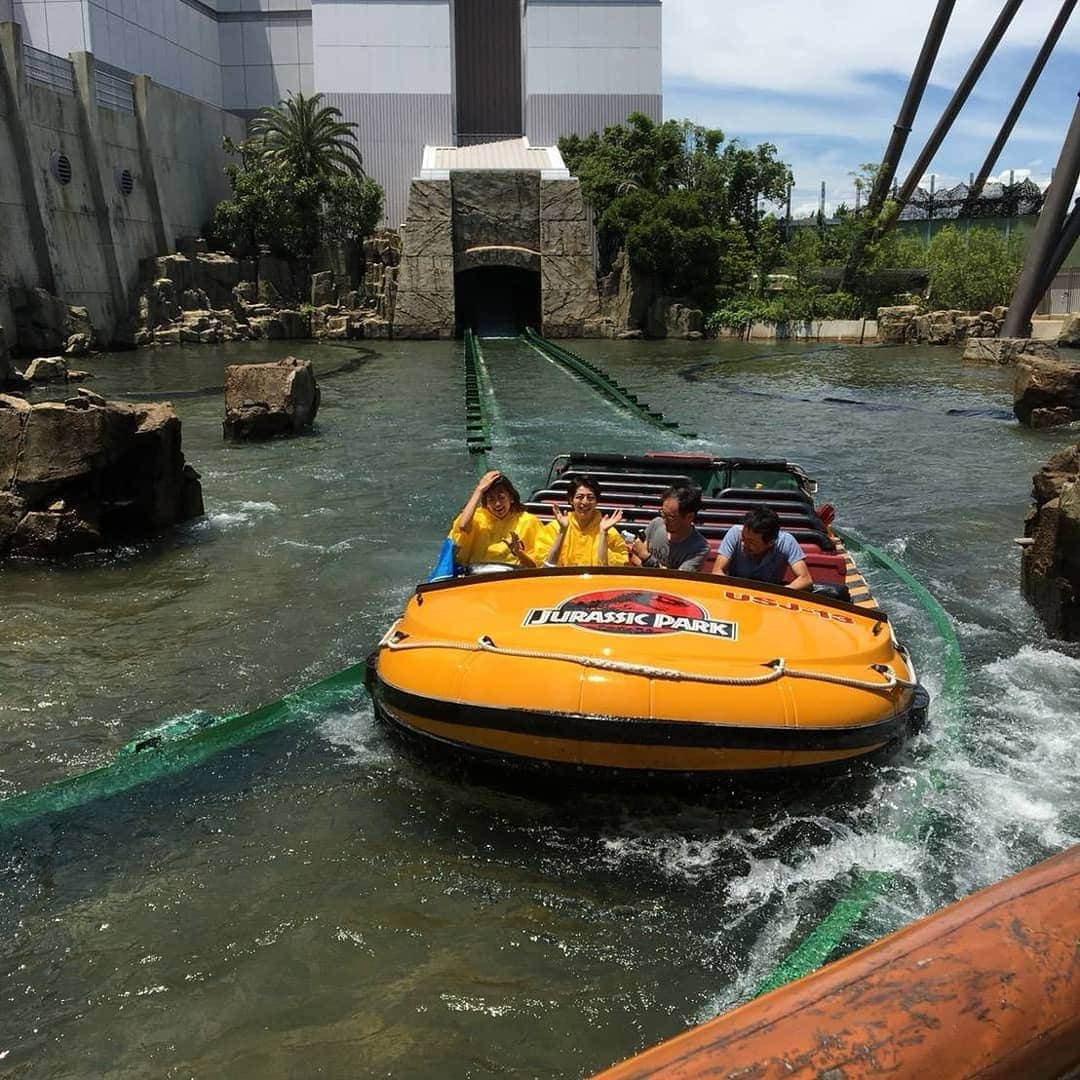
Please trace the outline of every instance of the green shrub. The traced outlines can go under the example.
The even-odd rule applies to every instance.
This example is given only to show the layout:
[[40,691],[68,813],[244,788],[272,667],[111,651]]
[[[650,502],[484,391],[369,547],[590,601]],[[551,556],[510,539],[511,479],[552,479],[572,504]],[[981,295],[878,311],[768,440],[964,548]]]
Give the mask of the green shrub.
[[952,308],[973,311],[985,310],[1009,302],[1023,262],[1023,240],[1015,235],[1009,238],[997,230],[984,228],[960,229],[951,225],[945,227],[933,237],[927,253],[927,263],[930,273],[930,303],[933,308]]

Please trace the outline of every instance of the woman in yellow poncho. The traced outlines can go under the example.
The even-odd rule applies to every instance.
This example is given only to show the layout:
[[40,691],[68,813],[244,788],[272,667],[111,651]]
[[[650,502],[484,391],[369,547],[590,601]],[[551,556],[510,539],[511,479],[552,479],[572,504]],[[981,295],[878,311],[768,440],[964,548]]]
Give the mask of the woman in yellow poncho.
[[568,515],[556,505],[552,507],[556,520],[545,528],[540,544],[545,566],[627,566],[629,555],[627,545],[620,532],[614,527],[623,518],[620,508],[607,515],[602,515],[597,507],[601,497],[601,490],[597,481],[587,476],[571,476],[568,489],[571,509]]
[[496,469],[482,477],[462,510],[455,520],[449,534],[457,552],[457,562],[465,566],[481,564],[504,564],[521,567],[534,567],[538,564],[537,545],[543,527],[537,518],[524,509],[518,492],[511,482]]

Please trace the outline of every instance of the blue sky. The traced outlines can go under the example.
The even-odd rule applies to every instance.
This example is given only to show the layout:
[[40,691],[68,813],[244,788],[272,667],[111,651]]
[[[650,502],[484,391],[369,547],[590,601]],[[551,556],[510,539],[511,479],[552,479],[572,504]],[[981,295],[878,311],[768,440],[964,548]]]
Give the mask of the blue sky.
[[[687,117],[749,143],[772,142],[794,171],[793,214],[816,211],[821,181],[826,181],[828,205],[855,201],[851,173],[863,163],[880,161],[934,8],[936,0],[753,0],[665,0],[663,11],[664,116]],[[930,168],[941,189],[977,171],[1060,6],[1062,0],[1026,0]],[[1080,8],[1079,4],[992,174],[1000,177],[1011,169],[1045,183],[1056,160],[1080,90]],[[1002,6],[1003,0],[958,0],[898,173],[902,180]]]

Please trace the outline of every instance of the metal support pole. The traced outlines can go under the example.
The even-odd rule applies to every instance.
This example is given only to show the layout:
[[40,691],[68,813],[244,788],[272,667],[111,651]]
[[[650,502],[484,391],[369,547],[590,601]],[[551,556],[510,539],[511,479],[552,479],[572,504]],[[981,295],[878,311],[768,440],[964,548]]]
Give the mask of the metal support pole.
[[868,212],[872,215],[879,213],[894,177],[918,108],[955,4],[955,0],[939,0],[898,116],[880,168],[868,201]]
[[[955,0],[939,0],[925,38],[881,164],[877,172],[867,203],[867,217],[872,221],[881,211],[888,192],[894,181],[895,174],[955,4]],[[864,234],[857,239],[843,274],[840,289],[850,291],[861,265],[869,237]]]
[[1007,0],[1000,13],[955,91],[920,155],[913,166],[901,188],[898,199],[901,205],[905,205],[926,171],[980,76],[1021,5],[1022,0]]
[[971,199],[978,198],[1009,137],[1057,42],[1075,7],[1077,0],[1065,0],[1019,91],[1013,104],[971,187]]
[[1045,289],[1041,288],[1048,272],[1056,273],[1057,267],[1052,265],[1052,260],[1064,238],[1063,222],[1080,173],[1080,100],[1078,100],[1055,170],[1055,179],[1048,191],[1036,225],[1019,279],[1000,333],[1000,337],[1019,337],[1023,335]]
[[1051,286],[1053,280],[1073,248],[1080,240],[1080,197],[1074,205],[1061,230],[1059,239],[1045,269],[1039,293],[1039,301]]

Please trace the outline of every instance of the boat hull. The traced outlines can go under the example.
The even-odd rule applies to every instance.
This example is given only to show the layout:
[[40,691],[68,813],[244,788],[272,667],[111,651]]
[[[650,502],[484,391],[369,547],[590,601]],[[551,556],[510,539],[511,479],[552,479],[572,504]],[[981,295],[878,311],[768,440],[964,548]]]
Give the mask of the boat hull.
[[928,699],[882,613],[779,588],[702,575],[624,569],[533,572],[421,587],[373,657],[369,687],[380,717],[434,747],[505,763],[558,771],[705,775],[808,769],[869,756],[904,742],[925,720]]

